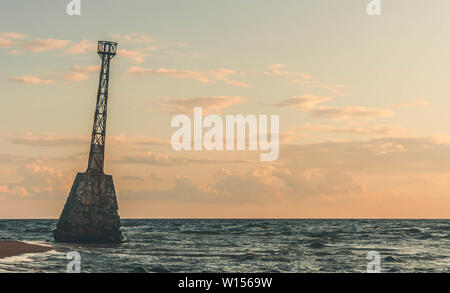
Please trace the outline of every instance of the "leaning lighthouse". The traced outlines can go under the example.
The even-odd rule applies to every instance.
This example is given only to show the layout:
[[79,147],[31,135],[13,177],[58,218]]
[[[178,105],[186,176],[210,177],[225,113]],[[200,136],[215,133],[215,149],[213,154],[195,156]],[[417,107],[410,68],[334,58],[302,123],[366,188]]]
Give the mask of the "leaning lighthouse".
[[92,132],[88,165],[86,172],[77,174],[62,212],[54,232],[55,242],[96,243],[119,243],[123,238],[120,231],[120,220],[115,190],[112,176],[104,174],[104,162],[108,93],[109,76],[111,59],[116,55],[117,43],[106,41],[99,41],[97,52],[101,59],[101,65],[96,105]]

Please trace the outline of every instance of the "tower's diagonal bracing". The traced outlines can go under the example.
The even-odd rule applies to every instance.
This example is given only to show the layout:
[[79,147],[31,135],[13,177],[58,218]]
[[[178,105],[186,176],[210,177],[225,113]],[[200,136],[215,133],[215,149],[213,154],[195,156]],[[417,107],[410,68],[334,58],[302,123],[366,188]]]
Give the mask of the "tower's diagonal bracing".
[[90,152],[88,164],[87,172],[103,173],[104,163],[104,159],[106,127],[107,114],[108,92],[110,61],[116,54],[117,47],[117,43],[100,41],[98,44],[98,49],[97,51],[102,60],[101,65],[97,98],[91,140]]

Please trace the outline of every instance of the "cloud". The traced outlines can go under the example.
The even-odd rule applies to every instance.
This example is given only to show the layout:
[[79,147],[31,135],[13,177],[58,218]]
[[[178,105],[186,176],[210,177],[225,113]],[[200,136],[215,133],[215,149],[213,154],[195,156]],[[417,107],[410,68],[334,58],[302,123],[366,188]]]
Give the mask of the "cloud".
[[389,174],[396,174],[404,176],[408,174],[423,174],[428,173],[435,174],[445,172],[450,172],[450,143],[443,143],[437,140],[433,137],[418,137],[414,138],[391,137],[361,141],[337,142],[326,142],[310,144],[296,145],[282,145],[280,151],[280,163],[283,163],[292,168],[296,166],[301,166],[306,169],[312,168],[345,170],[349,174],[373,176],[375,174],[382,176],[390,176]]
[[30,76],[14,77],[9,79],[10,81],[28,84],[54,84],[55,82],[53,78],[58,78],[62,79],[66,81],[79,82],[87,80],[89,76],[88,74],[92,72],[98,72],[101,67],[97,65],[80,67],[81,66],[76,65],[67,71],[69,72],[61,73],[49,73],[48,76],[51,77],[52,79],[44,79],[40,77]]
[[319,88],[326,89],[333,94],[338,96],[342,96],[350,94],[350,92],[342,90],[345,88],[344,85],[329,85],[315,84],[311,84],[309,85],[305,85],[302,87],[307,88],[315,88],[313,87]]
[[348,194],[360,194],[363,188],[355,184],[352,177],[344,173],[334,170],[313,169],[307,170],[296,170],[284,167],[270,166],[246,169],[220,168],[216,173],[212,182],[208,184],[195,184],[187,177],[175,175],[173,187],[167,189],[146,191],[140,196],[156,200],[170,200],[179,202],[218,203],[228,204],[237,203],[273,203],[288,200],[300,200],[306,197],[311,197]]
[[[9,137],[9,141],[13,144],[24,145],[38,147],[66,147],[82,145],[86,146],[89,144],[90,134],[82,135],[67,135],[26,133],[21,135],[16,135]],[[159,146],[170,145],[170,139],[166,139],[157,137],[137,136],[131,136],[120,135],[116,136],[108,136],[107,143],[112,145],[135,146],[147,147],[148,146]]]
[[405,130],[405,128],[400,126],[389,125],[385,125],[381,124],[367,127],[342,128],[329,125],[317,125],[305,124],[307,125],[298,126],[293,129],[296,130],[307,131],[330,132],[339,133],[362,134],[366,134],[389,135],[393,135]]
[[70,40],[61,40],[53,39],[49,38],[51,39],[37,39],[26,41],[25,41],[18,43],[19,46],[23,48],[32,52],[41,52],[51,50],[53,50],[65,47],[70,44]]
[[139,51],[135,51],[123,49],[121,49],[117,51],[117,53],[118,55],[128,59],[135,63],[142,63],[146,57],[150,56],[149,55]]
[[151,36],[147,34],[134,32],[134,33],[125,34],[121,34],[115,33],[108,35],[112,38],[122,43],[137,44],[142,44],[142,51],[152,51],[157,50],[163,47],[173,46],[178,47],[187,47],[187,44],[182,42],[170,42],[158,40]]
[[202,106],[204,114],[215,113],[220,113],[226,108],[235,105],[240,104],[246,101],[246,99],[241,97],[218,96],[216,97],[210,97],[184,98],[166,98],[162,101],[158,103],[163,111],[171,113],[192,113],[195,106]]
[[35,39],[28,36],[24,34],[18,33],[0,33],[0,48],[15,48],[10,54],[18,54],[23,50],[36,53],[41,52],[60,49],[64,49],[63,51],[65,54],[74,55],[85,53],[87,51],[92,51],[96,50],[96,43],[90,41],[86,39],[83,39],[78,42],[74,42],[69,40],[63,40],[50,38],[44,39]]
[[333,97],[323,96],[318,96],[310,94],[306,94],[304,95],[284,100],[276,104],[275,105],[275,106],[282,107],[293,107],[297,109],[297,110],[301,110],[310,109],[324,102],[330,101]]
[[419,101],[413,101],[402,103],[396,104],[392,104],[386,105],[389,107],[405,108],[416,107],[427,106],[431,105],[431,103],[426,101],[422,101],[418,100]]
[[7,48],[12,47],[16,44],[16,40],[18,40],[26,38],[27,36],[23,34],[18,33],[4,32],[5,33],[0,33],[0,48]]
[[274,64],[266,67],[267,71],[264,72],[265,75],[270,76],[280,76],[289,78],[290,83],[291,82],[303,82],[306,80],[310,80],[312,77],[306,74],[294,72],[291,72],[284,69],[288,67],[288,65],[284,64]]
[[66,177],[60,172],[48,166],[41,160],[31,160],[20,164],[17,170],[17,174],[20,179],[19,182],[4,184],[0,184],[0,194],[5,195],[12,195],[27,196],[39,194],[59,193],[65,190],[70,183],[70,179]]
[[198,159],[186,157],[173,157],[163,153],[157,153],[150,151],[146,151],[144,152],[138,152],[133,154],[127,155],[116,156],[112,157],[110,161],[113,161],[114,163],[127,164],[141,164],[161,166],[182,166],[192,164],[208,164],[239,163],[243,163],[246,161],[238,160],[225,160],[203,159]]
[[8,48],[13,46],[14,44],[14,42],[13,41],[9,39],[3,38],[0,37],[0,48]]
[[357,119],[369,120],[376,117],[383,117],[392,116],[393,112],[389,110],[385,109],[380,109],[370,108],[359,106],[333,107],[319,106],[308,110],[313,117],[328,118],[338,121],[344,120]]
[[28,133],[27,134],[15,136],[11,137],[10,141],[14,144],[31,146],[40,147],[47,147],[66,146],[70,146],[83,144],[87,144],[89,140],[88,137],[78,136],[57,135],[51,134],[43,135],[39,135]]
[[88,73],[94,72],[98,72],[100,70],[100,66],[96,65],[88,66],[81,67],[77,65],[73,66],[70,70],[69,68],[69,73],[55,74],[64,80],[68,81],[79,82],[83,81],[88,79]]
[[35,39],[28,36],[24,34],[18,33],[0,33],[0,48],[13,48],[15,49],[9,52],[16,55],[22,52],[23,50],[36,53],[41,52],[60,49],[64,49],[63,52],[70,55],[75,55],[84,53],[88,51],[96,51],[96,43],[88,40],[87,39],[83,39],[78,42],[74,42],[69,40],[63,40],[50,38],[44,39]]
[[38,77],[30,76],[16,77],[10,78],[10,81],[18,82],[22,83],[43,84],[55,84],[54,78],[59,78],[66,81],[79,82],[87,80],[89,77],[88,73],[94,72],[98,72],[101,67],[97,65],[87,66],[81,67],[76,65],[67,71],[69,72],[59,73],[50,73],[47,75],[53,79],[45,79]]
[[117,159],[113,159],[116,163],[140,164],[144,164],[164,166],[185,165],[189,163],[188,159],[178,158],[174,158],[170,157],[166,154],[160,153],[156,153],[149,151],[145,151],[147,152],[130,155],[119,156],[121,157]]
[[390,153],[401,152],[406,152],[406,148],[404,145],[396,143],[390,142],[383,142],[385,143],[377,144],[367,144],[366,146],[370,149],[376,154],[382,155]]
[[9,32],[2,32],[4,33],[0,33],[0,38],[17,39],[23,39],[27,37],[27,35],[19,33]]
[[150,172],[149,174],[152,180],[153,179],[155,181],[160,182],[164,180],[161,178],[161,177],[154,173]]
[[314,117],[319,117],[328,118],[339,121],[339,120],[360,119],[368,120],[377,117],[381,117],[392,116],[393,114],[392,110],[370,108],[359,106],[332,107],[330,106],[320,106],[319,104],[332,100],[332,97],[326,96],[318,96],[310,94],[306,94],[301,96],[288,99],[275,104],[275,106],[282,107],[293,107],[300,111],[307,111]]
[[114,33],[109,35],[112,38],[118,41],[124,42],[139,43],[152,43],[157,41],[147,34],[134,32],[135,33],[123,34]]
[[0,195],[11,195],[28,196],[29,194],[29,193],[25,188],[21,186],[17,186],[13,187],[12,188],[5,184],[1,185],[0,183]]
[[71,55],[75,55],[84,53],[87,51],[94,51],[97,49],[97,45],[89,40],[83,39],[79,42],[77,43],[71,43],[69,47],[63,51],[66,52],[64,53]]
[[122,176],[121,178],[122,180],[137,181],[144,181],[144,179],[138,176]]
[[10,81],[25,84],[36,84],[47,85],[56,83],[52,80],[48,79],[42,79],[38,77],[32,76],[22,76],[18,77],[13,77],[8,80]]
[[144,77],[163,76],[167,76],[182,79],[190,79],[198,81],[204,83],[209,83],[214,84],[218,81],[222,81],[230,85],[240,87],[247,87],[247,84],[229,79],[228,76],[238,74],[234,70],[226,69],[219,69],[203,71],[198,71],[178,69],[172,69],[160,68],[156,70],[149,68],[145,68],[133,66],[125,72],[125,75],[131,77]]
[[292,72],[285,69],[289,66],[285,64],[274,64],[266,67],[266,71],[263,73],[267,76],[274,76],[283,78],[292,83],[300,84],[302,89],[324,89],[330,92],[334,95],[344,96],[350,93],[344,90],[344,85],[334,84],[325,84],[315,79],[311,76],[303,73]]
[[8,54],[13,55],[18,55],[22,53],[23,52],[17,49],[14,49],[8,52],[10,53]]

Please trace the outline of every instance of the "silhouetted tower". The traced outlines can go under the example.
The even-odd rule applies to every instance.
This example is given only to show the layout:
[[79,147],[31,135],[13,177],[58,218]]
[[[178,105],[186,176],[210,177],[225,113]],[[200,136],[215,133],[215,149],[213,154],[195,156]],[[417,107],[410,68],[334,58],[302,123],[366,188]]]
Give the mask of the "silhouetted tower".
[[117,47],[117,43],[113,42],[99,41],[97,52],[101,58],[102,61],[100,73],[98,90],[96,106],[95,110],[93,127],[91,139],[90,151],[87,172],[103,173],[104,163],[105,140],[107,113],[108,92],[110,61],[116,54]]
[[54,237],[56,242],[97,243],[119,243],[123,238],[120,229],[120,220],[115,190],[113,180],[111,175],[104,174],[104,161],[106,130],[109,74],[111,60],[116,54],[117,42],[99,41],[97,51],[102,60],[92,134],[91,139],[89,159],[86,172],[77,174],[55,230]]

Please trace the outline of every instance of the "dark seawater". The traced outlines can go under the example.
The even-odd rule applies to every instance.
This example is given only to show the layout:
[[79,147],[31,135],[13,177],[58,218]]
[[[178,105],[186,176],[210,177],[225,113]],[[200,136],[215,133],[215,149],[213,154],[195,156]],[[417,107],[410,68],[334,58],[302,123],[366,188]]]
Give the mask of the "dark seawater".
[[0,220],[0,240],[18,240],[53,245],[55,250],[47,253],[26,255],[4,259],[0,259],[0,272],[65,272],[68,261],[65,255],[71,251],[78,251],[82,258],[81,262],[82,272],[365,272],[369,260],[366,259],[368,251],[378,251],[381,255],[381,272],[450,272],[450,220],[241,220],[125,219],[122,223],[123,232],[128,242],[118,245],[88,245],[54,244],[51,231],[55,228],[56,220]]

